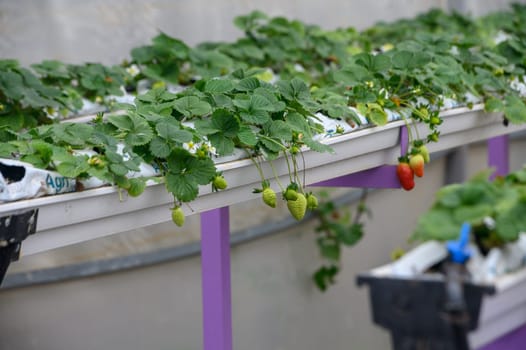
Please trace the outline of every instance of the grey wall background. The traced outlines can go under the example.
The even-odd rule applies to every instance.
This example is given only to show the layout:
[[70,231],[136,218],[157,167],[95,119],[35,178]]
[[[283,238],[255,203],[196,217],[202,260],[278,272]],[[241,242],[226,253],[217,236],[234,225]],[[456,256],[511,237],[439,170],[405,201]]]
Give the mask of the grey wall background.
[[[314,242],[313,222],[307,221],[285,232],[235,247],[232,251],[232,275],[234,347],[241,350],[389,349],[389,335],[371,323],[366,289],[355,287],[355,274],[388,261],[392,249],[408,247],[406,240],[419,216],[431,203],[434,193],[444,181],[445,163],[440,159],[432,164],[411,195],[400,191],[382,190],[371,195],[368,203],[374,215],[366,224],[366,236],[356,248],[344,251],[344,268],[337,285],[324,294],[317,291],[310,280],[311,273],[320,263]],[[253,1],[249,0],[214,1],[194,0],[111,0],[0,0],[0,58],[18,58],[24,65],[46,59],[58,59],[70,62],[99,61],[105,63],[117,63],[128,55],[130,48],[147,43],[160,29],[191,44],[209,40],[231,40],[240,34],[232,24],[233,17],[258,8],[272,15],[283,15],[326,27],[351,26],[362,29],[378,21],[409,17],[433,7],[458,9],[478,15],[505,6],[509,1],[487,0],[378,0],[374,1],[336,0]],[[194,350],[201,349],[201,302],[199,257],[187,259],[111,274],[44,285],[0,290],[0,348],[23,350],[163,349]],[[60,266],[67,263],[107,257],[119,252],[154,248],[167,242],[179,244],[199,238],[197,219],[192,217],[185,231],[170,232],[164,227],[147,228],[115,237],[26,258],[12,265],[9,273],[40,267]],[[232,226],[236,228],[272,220],[276,212],[253,210],[262,207],[259,201],[240,204],[232,213]],[[467,168],[470,174],[485,167],[485,147],[470,147]],[[515,142],[512,155],[512,168],[516,169],[526,162],[523,142]]]
[[90,0],[86,1],[64,0],[0,0],[0,57],[18,58],[26,64],[52,58],[74,63],[89,61],[116,63],[127,57],[131,48],[149,42],[159,29],[192,45],[204,41],[232,40],[241,34],[232,23],[233,17],[258,9],[272,15],[282,15],[329,28],[353,26],[362,29],[380,20],[391,20],[403,17],[409,17],[433,7],[447,8],[447,0],[377,0],[373,1],[309,0],[271,0],[261,1],[241,0],[219,1],[193,0]]

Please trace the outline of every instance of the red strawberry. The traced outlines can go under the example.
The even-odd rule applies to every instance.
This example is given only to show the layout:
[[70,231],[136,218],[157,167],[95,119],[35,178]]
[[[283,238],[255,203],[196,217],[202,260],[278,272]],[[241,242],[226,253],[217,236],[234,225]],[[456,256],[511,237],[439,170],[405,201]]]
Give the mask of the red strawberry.
[[418,154],[411,155],[409,163],[410,167],[413,171],[415,176],[422,177],[424,174],[424,165],[425,161],[424,156],[420,153],[416,153]]
[[403,159],[401,160],[400,160],[396,170],[398,178],[403,189],[407,190],[408,191],[414,188],[415,184],[414,179],[414,174],[407,160]]

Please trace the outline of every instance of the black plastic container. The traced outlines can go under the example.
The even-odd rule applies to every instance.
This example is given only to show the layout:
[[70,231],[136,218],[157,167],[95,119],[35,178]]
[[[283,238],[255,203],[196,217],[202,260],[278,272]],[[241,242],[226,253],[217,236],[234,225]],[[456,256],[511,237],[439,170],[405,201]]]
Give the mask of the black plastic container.
[[364,273],[357,276],[357,285],[365,284],[369,286],[373,322],[391,332],[393,350],[461,350],[470,349],[467,340],[467,333],[477,328],[482,301],[485,294],[492,294],[496,291],[493,286],[477,285],[464,280],[460,283],[461,295],[461,308],[456,307],[451,301],[451,280],[447,279],[445,275],[437,273],[431,274],[424,274],[415,278],[389,277],[377,276],[371,273]]
[[27,211],[1,217],[0,218],[0,284],[1,284],[11,261],[18,260],[22,241],[29,235],[35,233],[38,213],[37,209]]

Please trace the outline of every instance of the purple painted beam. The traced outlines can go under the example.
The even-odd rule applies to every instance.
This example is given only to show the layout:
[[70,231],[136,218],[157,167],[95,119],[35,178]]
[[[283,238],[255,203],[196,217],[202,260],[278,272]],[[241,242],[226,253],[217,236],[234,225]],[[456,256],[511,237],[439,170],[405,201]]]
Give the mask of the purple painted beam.
[[203,350],[232,350],[232,325],[231,302],[230,257],[230,243],[229,210],[228,206],[201,213],[201,251],[203,326]]
[[373,188],[400,188],[400,183],[396,174],[396,165],[384,165],[373,168],[331,179],[313,184],[310,186],[327,187],[350,187]]
[[487,150],[488,157],[488,166],[497,169],[492,175],[491,179],[493,179],[497,176],[504,176],[509,173],[509,140],[507,135],[504,135],[488,139],[487,143],[488,151]]
[[521,350],[526,348],[526,326],[523,326],[499,338],[491,343],[484,346],[477,350]]
[[[320,187],[345,187],[368,188],[400,188],[401,186],[396,174],[396,165],[383,165],[377,167],[338,177],[312,184],[309,186]],[[408,131],[406,126],[402,126],[400,129],[400,155],[403,156],[408,152]]]

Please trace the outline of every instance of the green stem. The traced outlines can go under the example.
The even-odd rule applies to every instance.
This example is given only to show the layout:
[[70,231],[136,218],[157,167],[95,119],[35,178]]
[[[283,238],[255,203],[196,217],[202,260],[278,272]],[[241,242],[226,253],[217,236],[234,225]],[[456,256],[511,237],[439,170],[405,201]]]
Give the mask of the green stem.
[[359,223],[361,218],[361,217],[366,210],[362,210],[359,208],[363,208],[365,205],[367,198],[368,192],[366,188],[362,190],[362,193],[359,201],[358,208],[356,211],[353,223]]
[[304,193],[303,185],[301,180],[298,174],[298,168],[297,159],[295,155],[291,155],[292,160],[293,164],[294,172],[294,182],[296,182],[298,184],[299,188],[299,192]]
[[285,150],[288,148],[282,144],[274,139],[261,134],[257,136],[259,136],[261,138],[267,139],[266,140],[274,143],[284,150]]
[[406,126],[408,133],[408,145],[412,143],[413,137],[411,130],[411,128],[408,120],[403,113],[400,113],[400,115]]
[[254,164],[261,178],[261,179],[263,183],[266,179],[260,165],[254,158],[250,152],[247,152],[249,156],[249,157]]
[[307,183],[306,182],[306,175],[305,168],[306,168],[305,164],[306,164],[304,155],[302,151],[300,149],[301,159],[302,157],[303,169],[303,184]]
[[283,193],[285,190],[285,189],[281,183],[279,179],[279,177],[275,168],[271,160],[268,161],[273,173],[274,177],[275,178],[277,183]]
[[289,175],[289,181],[292,182],[293,182],[292,172],[290,164],[287,153],[286,152],[282,152],[284,153],[284,157],[286,161]]
[[397,95],[399,90],[400,90],[403,85],[405,81],[405,75],[401,75],[400,78],[400,80],[397,86],[394,90],[392,94],[393,95]]

